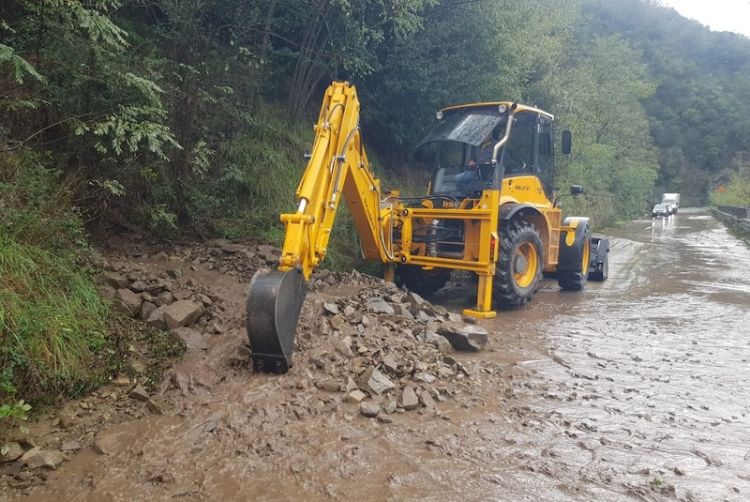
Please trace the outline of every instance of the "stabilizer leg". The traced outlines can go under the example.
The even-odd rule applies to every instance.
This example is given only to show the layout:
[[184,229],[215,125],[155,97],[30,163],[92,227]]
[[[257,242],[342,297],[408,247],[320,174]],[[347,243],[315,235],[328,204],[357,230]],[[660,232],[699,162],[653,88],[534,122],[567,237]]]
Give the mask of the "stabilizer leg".
[[295,333],[300,313],[307,291],[307,285],[301,272],[294,270],[287,272],[260,270],[252,278],[246,305],[247,311],[247,331],[251,347],[254,370],[262,372],[285,373],[291,365]]

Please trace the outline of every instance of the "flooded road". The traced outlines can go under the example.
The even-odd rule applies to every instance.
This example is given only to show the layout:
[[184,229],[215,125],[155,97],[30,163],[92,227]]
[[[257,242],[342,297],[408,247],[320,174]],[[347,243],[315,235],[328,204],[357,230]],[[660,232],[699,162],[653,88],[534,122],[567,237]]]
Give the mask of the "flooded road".
[[[493,333],[485,351],[472,355],[452,354],[470,370],[470,385],[430,410],[395,414],[384,423],[358,416],[355,406],[340,402],[328,412],[314,412],[329,405],[304,385],[312,370],[302,362],[283,377],[256,376],[226,362],[244,335],[240,328],[209,346],[206,356],[188,355],[181,365],[199,372],[192,392],[168,391],[164,415],[147,416],[112,427],[113,451],[101,456],[88,447],[50,474],[47,484],[10,497],[28,500],[491,500],[666,500],[709,501],[750,499],[750,286],[750,251],[705,213],[683,211],[667,224],[638,221],[612,232],[609,281],[590,284],[584,293],[563,293],[549,280],[532,303],[519,310],[500,312],[497,319],[480,323]],[[466,298],[455,287],[437,296],[453,310]],[[235,297],[239,325],[243,285],[222,284]],[[313,349],[305,346],[297,361],[303,361]],[[330,290],[327,299],[344,291]]]

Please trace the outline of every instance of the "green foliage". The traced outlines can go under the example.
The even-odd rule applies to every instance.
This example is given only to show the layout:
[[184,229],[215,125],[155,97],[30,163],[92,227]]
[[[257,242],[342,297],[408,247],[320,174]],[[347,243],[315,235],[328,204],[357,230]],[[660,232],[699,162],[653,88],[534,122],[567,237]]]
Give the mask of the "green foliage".
[[[31,399],[71,392],[82,386],[90,385],[93,370],[103,358],[98,352],[105,347],[109,307],[102,301],[85,264],[87,249],[79,216],[70,205],[67,185],[61,184],[59,173],[46,168],[36,156],[22,155],[0,159],[0,203],[4,217],[0,224],[0,368],[0,402],[13,401],[15,394]],[[18,412],[17,405],[9,404],[9,412]]]
[[722,205],[742,207],[750,207],[750,158],[740,158],[736,160],[736,171],[730,169],[728,179],[725,183],[722,183],[710,193],[710,202],[714,205]]
[[[0,405],[0,423],[5,420],[24,421],[28,419],[28,413],[31,409],[31,405],[22,400],[19,401],[11,404],[6,404]],[[4,454],[7,452],[0,450],[0,454]]]

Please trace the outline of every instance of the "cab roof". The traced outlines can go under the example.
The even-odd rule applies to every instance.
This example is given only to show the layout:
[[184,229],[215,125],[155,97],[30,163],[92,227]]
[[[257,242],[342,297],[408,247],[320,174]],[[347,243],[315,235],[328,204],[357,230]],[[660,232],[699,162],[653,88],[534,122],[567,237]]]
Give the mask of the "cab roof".
[[444,108],[439,111],[444,112],[450,112],[460,110],[476,108],[496,108],[501,105],[504,105],[510,109],[514,104],[516,107],[515,112],[531,112],[540,114],[554,121],[554,115],[535,107],[522,104],[515,103],[508,101],[498,101],[496,102],[487,102],[471,103],[452,105]]

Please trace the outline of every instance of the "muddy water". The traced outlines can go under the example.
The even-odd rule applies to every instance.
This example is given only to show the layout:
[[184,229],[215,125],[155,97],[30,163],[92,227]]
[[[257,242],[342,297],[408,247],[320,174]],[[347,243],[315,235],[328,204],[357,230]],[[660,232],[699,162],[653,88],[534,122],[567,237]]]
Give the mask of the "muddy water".
[[[210,345],[207,356],[188,356],[177,370],[192,374],[191,392],[173,394],[163,416],[151,416],[114,427],[115,443],[112,454],[100,456],[88,448],[51,474],[48,483],[27,495],[28,500],[653,500],[750,500],[750,255],[749,251],[706,214],[684,212],[666,225],[640,221],[614,232],[609,282],[591,285],[584,293],[562,293],[549,281],[532,304],[517,311],[503,312],[486,326],[496,333],[485,353],[457,356],[468,362],[473,358],[489,359],[503,375],[503,386],[478,379],[471,395],[439,404],[440,414],[412,413],[396,416],[390,425],[357,416],[355,408],[313,413],[309,410],[327,405],[295,385],[303,375],[299,367],[283,377],[256,376],[227,362],[243,335],[240,328]],[[438,297],[458,310],[467,292],[454,288]]]

